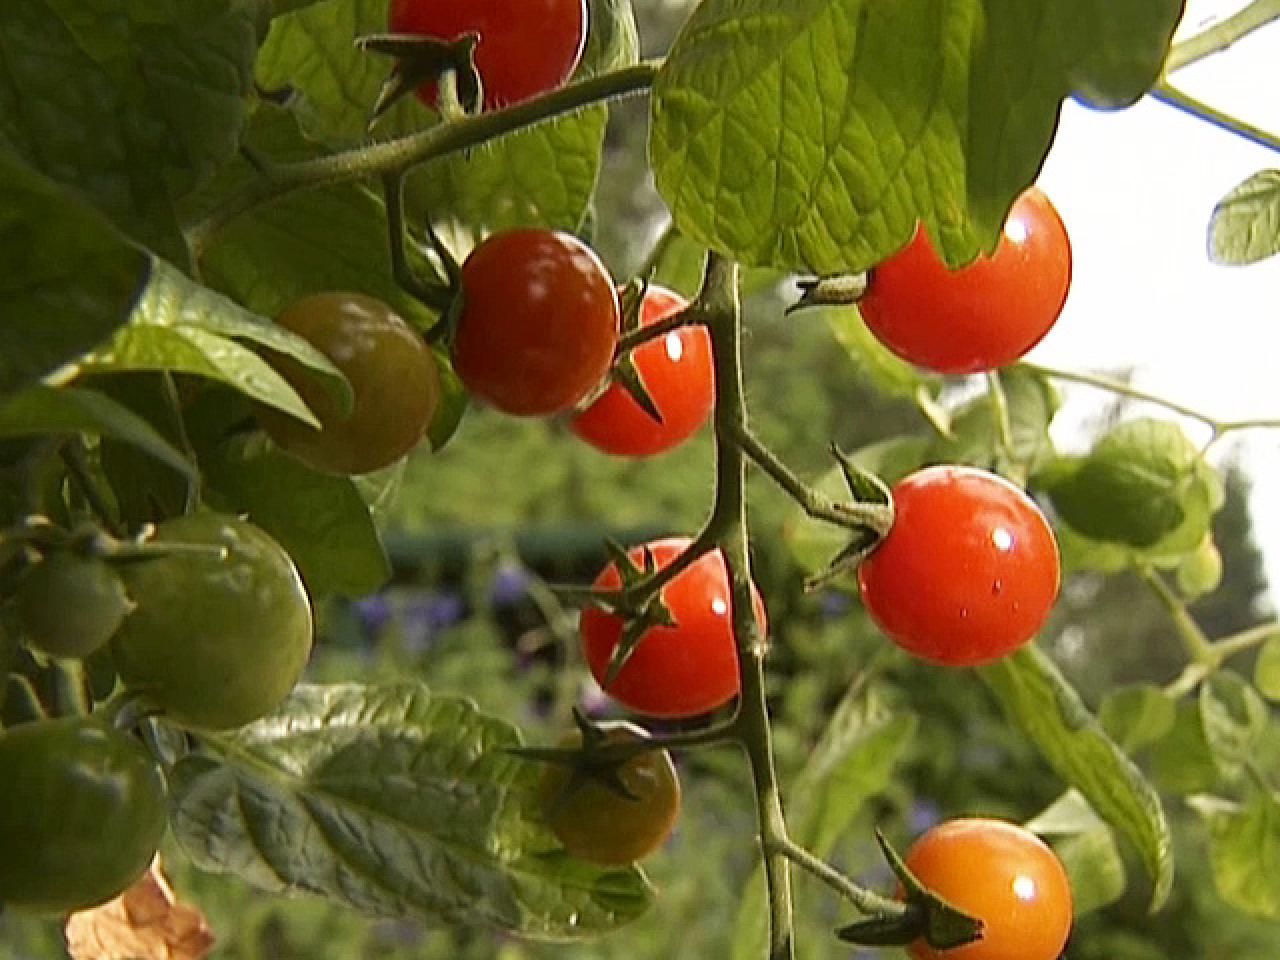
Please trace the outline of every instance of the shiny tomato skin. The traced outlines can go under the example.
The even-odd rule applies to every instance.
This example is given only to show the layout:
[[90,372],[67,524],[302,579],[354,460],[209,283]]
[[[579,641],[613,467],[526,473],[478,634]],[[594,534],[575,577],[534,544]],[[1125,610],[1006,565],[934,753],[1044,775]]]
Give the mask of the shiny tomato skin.
[[920,939],[908,946],[908,955],[918,960],[1057,960],[1072,929],[1073,896],[1065,870],[1053,851],[1034,834],[1012,823],[990,819],[971,818],[946,821],[923,835],[910,849],[904,861],[922,885],[962,911],[983,921],[983,938],[955,949],[937,950]]
[[[660,422],[651,417],[622,386],[612,382],[603,394],[569,424],[571,431],[604,452],[619,456],[643,457],[665,452],[692,436],[706,422],[714,403],[714,370],[708,330],[698,324],[676,329],[633,350],[632,357],[651,399],[664,418]],[[641,308],[641,325],[647,327],[688,307],[688,300],[664,287],[649,286]]]
[[598,388],[611,366],[619,329],[619,300],[608,271],[589,247],[569,233],[541,228],[522,228],[496,233],[476,247],[462,265],[462,304],[453,345],[454,369],[468,391],[500,411],[514,416],[548,416],[569,410]]
[[1056,599],[1060,583],[1060,563],[1056,538],[1042,512],[1023,491],[996,474],[966,466],[933,466],[911,474],[894,487],[895,520],[891,531],[858,568],[862,598],[873,619],[899,646],[931,662],[953,666],[976,665],[998,659],[1028,642],[1044,623]]
[[[717,549],[701,556],[662,589],[661,595],[676,623],[675,627],[656,626],[649,628],[611,686],[605,684],[609,662],[623,632],[622,619],[590,606],[582,611],[581,633],[586,660],[595,679],[610,696],[634,712],[653,717],[681,718],[700,715],[726,704],[739,692],[738,656],[733,632],[729,582],[723,556]],[[667,538],[647,544],[658,570],[665,567],[690,544],[688,538]],[[616,589],[622,582],[612,563],[594,580],[595,589]],[[762,632],[768,628],[762,598],[752,584],[753,607]],[[644,546],[630,549],[631,560],[642,566]]]
[[0,733],[0,865],[0,900],[6,907],[37,912],[62,913],[88,908],[117,896],[147,869],[163,836],[167,821],[165,785],[158,765],[137,740],[89,717],[37,721],[13,726]]
[[48,553],[19,583],[15,596],[15,607],[25,643],[53,657],[84,658],[106,644],[134,607],[119,576],[105,560],[68,551]]
[[439,402],[441,390],[435,361],[423,338],[383,301],[358,293],[328,292],[309,295],[288,306],[276,321],[316,347],[348,378],[354,399],[350,411],[344,411],[329,390],[298,362],[284,355],[273,358],[273,366],[298,393],[323,426],[319,431],[280,411],[260,405],[255,412],[260,423],[276,443],[320,472],[349,475],[365,473],[391,464],[412,450],[422,439]]
[[1069,237],[1059,214],[1043,192],[1032,186],[1014,202],[995,251],[956,271],[950,271],[935,251],[923,226],[907,246],[871,270],[867,291],[858,304],[864,321],[879,340],[893,352],[916,365],[949,375],[988,371],[1016,361],[1040,341],[1056,322],[1064,306],[1071,280],[1072,258]]
[[[474,58],[483,83],[485,109],[493,109],[514,104],[560,87],[569,79],[581,58],[587,34],[588,13],[586,0],[391,0],[388,21],[391,32],[454,39],[469,31],[480,34]],[[435,83],[428,83],[416,91],[420,99],[433,107],[436,99]]]
[[[681,805],[681,788],[671,757],[666,750],[648,750],[625,760],[617,769],[617,776],[636,799],[621,795],[597,779],[575,774],[571,768],[560,764],[548,764],[539,783],[539,800],[547,825],[571,855],[600,866],[623,866],[648,857],[666,841],[676,825]],[[603,725],[608,744],[644,739],[647,735],[639,728],[623,722]],[[580,733],[563,740],[560,747],[575,747],[581,744]]]

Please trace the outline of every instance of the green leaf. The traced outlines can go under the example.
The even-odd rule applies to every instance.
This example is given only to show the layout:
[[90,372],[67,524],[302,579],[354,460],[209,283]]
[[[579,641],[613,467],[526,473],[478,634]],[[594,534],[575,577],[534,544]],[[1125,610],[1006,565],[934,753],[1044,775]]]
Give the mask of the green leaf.
[[564,855],[536,815],[537,767],[506,752],[521,743],[514,727],[480,713],[468,700],[432,695],[424,686],[409,683],[386,686],[300,686],[278,712],[228,735],[202,740],[204,751],[181,760],[171,773],[172,827],[180,844],[200,869],[233,874],[264,890],[318,893],[374,916],[417,916],[435,922],[487,927],[531,937],[563,939],[595,937],[635,918],[649,906],[652,892],[637,868],[597,869]]
[[588,0],[588,32],[587,44],[575,79],[593,76],[634,65],[639,60],[640,42],[631,0]]
[[1185,795],[1214,788],[1218,781],[1219,773],[1207,741],[1198,703],[1183,702],[1178,705],[1175,722],[1169,733],[1154,745],[1152,756],[1154,774],[1161,789]]
[[1228,904],[1250,915],[1272,920],[1280,919],[1280,806],[1273,795],[1256,790],[1246,804],[1240,806],[1209,797],[1192,798],[1191,804],[1205,819],[1209,827],[1211,860],[1215,885],[1219,893]]
[[30,169],[0,154],[0,396],[23,388],[74,357],[106,340],[126,319],[150,272],[150,258],[127,242],[102,215]]
[[897,357],[872,334],[856,308],[822,308],[821,312],[825,317],[837,342],[848,354],[860,374],[869,380],[879,390],[888,395],[912,398],[921,390],[934,391],[939,379]]
[[1158,794],[1135,765],[1103,729],[1053,663],[1032,645],[1004,659],[977,669],[1011,721],[1034,743],[1052,768],[1083,795],[1102,818],[1135,846],[1153,883],[1152,909],[1159,907],[1168,897],[1173,879],[1173,857],[1169,827]]
[[195,478],[195,468],[184,456],[144,419],[104,394],[88,389],[67,387],[58,389],[36,385],[0,403],[0,436],[8,437],[83,432],[116,439],[131,445],[189,478]]
[[1230,779],[1242,776],[1246,767],[1255,757],[1269,722],[1269,709],[1257,692],[1246,681],[1229,671],[1220,671],[1207,679],[1200,689],[1199,702],[1200,717],[1211,756],[1222,776]]
[[[1016,461],[1034,471],[1054,455],[1049,427],[1061,404],[1058,392],[1045,377],[1029,369],[1015,366],[998,372],[1008,406],[1013,455]],[[990,393],[979,396],[961,406],[951,417],[951,436],[935,438],[929,459],[945,462],[991,465],[998,461],[1001,454]]]
[[653,88],[651,151],[657,184],[681,229],[695,240],[745,263],[825,275],[864,271],[907,243],[922,217],[950,263],[957,266],[994,245],[1012,201],[1036,176],[1055,131],[1060,101],[1073,90],[1100,104],[1115,106],[1137,101],[1155,79],[1182,11],[1181,0],[901,0],[704,0],[688,19]]
[[[820,858],[826,858],[869,800],[883,793],[892,782],[895,770],[912,741],[917,724],[915,716],[893,711],[874,688],[857,686],[848,689],[801,771],[787,791],[789,820],[793,839]],[[763,872],[758,867],[749,881],[738,912],[733,960],[761,957],[767,943],[765,892]]]
[[1235,187],[1216,205],[1211,218],[1209,232],[1210,258],[1219,264],[1242,265],[1258,262],[1280,252],[1280,170],[1268,169],[1254,174]]
[[1099,710],[1099,720],[1106,731],[1124,750],[1132,752],[1156,742],[1173,730],[1177,713],[1176,703],[1157,686],[1150,684],[1136,684],[1110,690],[1104,697]]
[[186,251],[174,211],[174,199],[195,185],[235,152],[251,85],[251,67],[256,52],[261,5],[255,0],[127,0],[106,4],[98,0],[13,0],[0,5],[0,57],[6,68],[0,75],[0,149],[23,158],[89,199],[131,235],[174,263],[185,263]]
[[153,277],[126,326],[119,329],[109,343],[79,359],[73,369],[87,373],[158,370],[189,373],[220,380],[255,400],[278,408],[310,424],[319,425],[290,385],[260,356],[237,341],[247,341],[294,358],[310,370],[325,377],[332,390],[350,400],[350,389],[344,377],[322,353],[298,336],[242,308],[233,301],[198,284],[167,265],[157,262]]
[[1141,548],[1153,555],[1191,552],[1210,531],[1211,518],[1220,499],[1221,481],[1179,427],[1172,423],[1149,419],[1139,419],[1118,425],[1098,440],[1087,458],[1063,458],[1053,470],[1041,475],[1059,515],[1078,532],[1090,538]]
[[1280,635],[1270,637],[1261,648],[1254,669],[1254,684],[1261,694],[1271,700],[1280,700]]
[[1050,840],[1069,877],[1075,916],[1080,916],[1116,901],[1124,893],[1126,881],[1125,866],[1112,831],[1077,790],[1071,789],[1024,826],[1029,830]]
[[1194,600],[1213,592],[1221,584],[1224,571],[1222,556],[1211,535],[1205,537],[1194,551],[1181,558],[1176,569],[1176,581],[1179,592],[1186,600]]
[[320,474],[274,447],[260,435],[232,439],[203,463],[208,483],[225,502],[220,508],[244,514],[281,544],[297,564],[311,594],[335,593],[352,597],[366,596],[381,587],[390,576],[390,567],[366,503],[349,478]]

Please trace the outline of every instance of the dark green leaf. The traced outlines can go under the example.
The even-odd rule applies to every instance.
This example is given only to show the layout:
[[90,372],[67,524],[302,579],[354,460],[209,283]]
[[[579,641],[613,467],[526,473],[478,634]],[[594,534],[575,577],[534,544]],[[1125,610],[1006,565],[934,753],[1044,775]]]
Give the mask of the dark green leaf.
[[1193,702],[1179,703],[1174,725],[1169,733],[1155,744],[1152,754],[1155,776],[1162,789],[1185,795],[1213,788],[1217,784],[1219,774],[1207,741],[1198,704]]
[[128,233],[171,261],[185,265],[187,254],[174,211],[174,199],[195,185],[235,152],[249,94],[262,5],[255,0],[126,0],[104,5],[100,0],[12,0],[0,6],[0,131],[0,149],[21,157],[92,201]]
[[349,478],[320,474],[269,444],[261,435],[230,440],[215,455],[205,458],[204,467],[208,484],[224,502],[218,506],[231,512],[244,513],[288,550],[313,594],[335,593],[358,598],[374,592],[386,582],[391,570],[367,505]]
[[1268,726],[1269,710],[1259,694],[1241,678],[1228,671],[1219,671],[1206,680],[1200,689],[1199,704],[1200,716],[1210,754],[1223,777],[1234,778],[1242,774],[1247,764],[1253,760]]
[[102,393],[82,388],[54,388],[35,386],[0,403],[0,436],[28,436],[37,434],[86,433],[113,438],[132,445],[187,477],[195,477],[195,468],[185,457],[144,419]]
[[1218,263],[1238,265],[1254,263],[1280,252],[1280,170],[1269,169],[1258,172],[1235,187],[1216,205],[1211,218],[1209,242],[1211,259]]
[[1167,735],[1173,728],[1177,714],[1176,703],[1157,686],[1149,684],[1136,684],[1131,686],[1117,687],[1106,694],[1100,706],[1099,719],[1105,730],[1125,751],[1134,751],[1157,741]]
[[126,319],[147,278],[151,266],[145,254],[125,241],[104,217],[35,172],[0,154],[0,396],[19,389],[107,339]]
[[1274,920],[1280,918],[1280,806],[1273,795],[1256,790],[1247,803],[1241,806],[1208,797],[1192,799],[1191,804],[1207,821],[1210,832],[1211,859],[1215,885],[1222,898],[1232,906],[1253,916]]
[[977,669],[980,675],[997,698],[1009,719],[1035,744],[1051,767],[1071,786],[1079,790],[1098,814],[1135,846],[1153,882],[1152,907],[1158,907],[1168,898],[1173,876],[1173,855],[1168,824],[1158,794],[1092,715],[1053,663],[1032,645],[1007,658]]
[[1090,538],[1141,548],[1155,556],[1193,551],[1208,533],[1216,502],[1220,499],[1221,481],[1177,424],[1149,419],[1140,419],[1120,424],[1099,439],[1087,458],[1063,461],[1042,477],[1060,516],[1077,531]]
[[482,714],[467,700],[432,695],[419,684],[383,686],[300,686],[278,712],[226,736],[204,740],[205,752],[181,760],[172,772],[173,830],[186,852],[202,869],[235,874],[264,890],[316,892],[370,914],[487,927],[539,938],[594,937],[634,918],[649,906],[651,892],[636,868],[601,870],[557,853],[557,843],[536,817],[537,767],[505,752],[521,742],[516,729]]
[[682,231],[707,246],[749,264],[778,266],[819,275],[865,270],[908,242],[922,217],[950,263],[960,265],[994,244],[1015,196],[1035,178],[1053,136],[1061,99],[1075,90],[1096,103],[1117,106],[1138,100],[1155,79],[1182,11],[1181,0],[917,0],[707,0],[698,6],[674,45],[653,89],[651,150],[657,184]]

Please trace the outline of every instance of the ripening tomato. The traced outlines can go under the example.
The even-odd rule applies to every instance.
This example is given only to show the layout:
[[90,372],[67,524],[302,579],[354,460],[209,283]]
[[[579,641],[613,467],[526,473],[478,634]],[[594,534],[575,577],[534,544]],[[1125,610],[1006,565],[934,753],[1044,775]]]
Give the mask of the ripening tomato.
[[[623,619],[594,607],[582,611],[581,633],[586,660],[595,679],[613,698],[637,713],[658,717],[691,717],[719,708],[739,692],[738,655],[733,631],[730,588],[724,556],[717,549],[702,555],[663,588],[660,594],[675,622],[675,627],[655,626],[648,629],[612,684],[605,685],[609,663],[623,633]],[[629,557],[640,566],[647,546],[658,569],[664,568],[690,545],[688,538],[668,538],[630,549]],[[612,563],[594,580],[595,589],[617,589],[622,581]],[[767,628],[763,601],[752,584],[753,608],[762,632]]]
[[598,387],[610,369],[618,337],[619,302],[610,274],[591,249],[571,234],[548,229],[527,228],[495,233],[472,251],[461,268],[462,304],[453,345],[454,368],[466,389],[502,412],[518,416],[546,416],[570,410]]
[[[679,815],[681,800],[680,784],[671,758],[666,750],[648,750],[632,756],[617,767],[615,773],[635,799],[620,794],[601,781],[560,764],[547,764],[539,786],[539,799],[546,823],[570,854],[601,866],[623,866],[644,858],[661,846],[671,834]],[[647,739],[645,731],[629,723],[602,724],[607,744]],[[562,747],[578,747],[581,743],[580,732],[561,742]]]
[[1044,623],[1056,599],[1060,583],[1059,551],[1052,529],[1035,503],[1019,488],[996,474],[966,466],[934,466],[912,473],[893,488],[895,519],[892,529],[859,567],[859,582],[864,603],[876,622],[899,646],[931,662],[955,666],[980,664],[1000,658],[1029,641]]
[[[471,31],[479,34],[474,61],[483,81],[485,109],[492,109],[514,104],[560,87],[568,80],[579,62],[585,46],[588,19],[587,0],[392,0],[388,20],[390,31],[452,40]],[[418,90],[418,97],[430,106],[436,103],[436,84],[428,83]]]
[[927,832],[910,849],[904,862],[922,885],[958,909],[984,922],[982,938],[955,949],[937,950],[920,939],[906,948],[913,960],[1056,960],[1060,955],[1072,926],[1073,899],[1068,877],[1059,859],[1043,841],[1022,827],[1004,821],[977,818],[946,821]]
[[423,338],[381,300],[357,293],[329,292],[302,297],[281,313],[276,322],[314,345],[346,376],[354,399],[350,411],[343,411],[335,397],[299,362],[282,354],[271,358],[273,367],[298,393],[323,426],[319,431],[277,409],[259,405],[255,413],[264,430],[283,448],[319,471],[340,474],[362,474],[388,465],[406,455],[422,438],[438,404],[441,390],[435,361]]
[[1019,359],[1045,336],[1061,314],[1070,284],[1072,260],[1069,236],[1059,215],[1043,191],[1032,186],[1020,196],[1011,209],[995,252],[952,272],[934,250],[923,226],[909,245],[874,268],[859,307],[867,326],[885,346],[909,362],[946,374],[964,374],[994,369]]
[[[624,388],[615,382],[569,425],[575,434],[605,452],[621,456],[644,457],[667,451],[693,435],[705,423],[714,403],[714,371],[709,334],[703,326],[685,326],[643,344],[632,352],[632,358],[650,398],[662,416],[661,422],[651,417]],[[641,326],[649,326],[687,308],[688,300],[665,288],[651,285],[646,291],[640,313]]]
[[159,767],[139,741],[90,717],[47,720],[18,724],[0,733],[0,904],[26,910],[63,913],[90,907],[115,897],[144,872],[152,860],[167,824],[165,785]]

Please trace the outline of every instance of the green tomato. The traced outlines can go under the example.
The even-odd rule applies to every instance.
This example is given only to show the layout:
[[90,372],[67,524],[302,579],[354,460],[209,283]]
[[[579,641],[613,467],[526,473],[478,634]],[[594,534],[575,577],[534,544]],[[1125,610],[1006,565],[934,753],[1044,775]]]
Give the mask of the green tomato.
[[18,725],[0,733],[0,878],[0,902],[11,908],[50,912],[69,912],[92,906],[115,897],[134,882],[149,866],[166,827],[165,783],[154,760],[137,740],[89,718],[65,718]]
[[212,730],[228,729],[251,722],[272,710],[288,695],[304,670],[312,645],[313,625],[310,602],[294,564],[286,552],[265,533],[245,520],[204,512],[168,521],[158,527],[155,541],[225,547],[223,558],[213,553],[175,553],[137,563],[124,571],[127,586],[138,606],[113,639],[111,648],[117,669],[126,687],[163,711],[167,719],[184,727]]
[[118,574],[102,559],[61,551],[49,554],[26,574],[16,590],[16,608],[27,645],[56,657],[83,658],[104,646],[134,607]]

